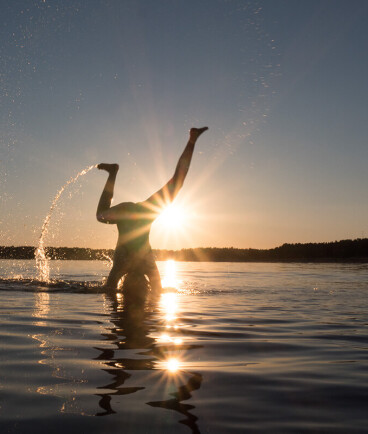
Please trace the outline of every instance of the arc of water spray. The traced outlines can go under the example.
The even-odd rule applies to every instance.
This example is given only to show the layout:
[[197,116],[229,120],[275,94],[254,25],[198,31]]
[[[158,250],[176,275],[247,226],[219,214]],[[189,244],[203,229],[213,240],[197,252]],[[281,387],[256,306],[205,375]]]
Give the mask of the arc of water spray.
[[80,177],[84,175],[97,166],[98,165],[93,165],[84,169],[75,176],[69,179],[60,189],[55,196],[52,202],[48,213],[43,223],[39,240],[37,250],[36,248],[35,255],[36,264],[38,271],[38,277],[40,281],[45,282],[49,282],[49,264],[46,255],[44,247],[44,240],[46,235],[48,231],[48,226],[53,212],[62,194],[67,187],[71,184],[75,183],[78,179]]

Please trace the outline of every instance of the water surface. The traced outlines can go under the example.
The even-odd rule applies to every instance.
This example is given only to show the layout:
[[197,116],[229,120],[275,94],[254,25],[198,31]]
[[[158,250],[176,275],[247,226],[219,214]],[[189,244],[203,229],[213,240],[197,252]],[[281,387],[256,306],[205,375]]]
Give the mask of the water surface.
[[144,305],[127,305],[121,295],[108,295],[100,291],[102,279],[108,272],[105,263],[96,261],[52,261],[51,267],[52,284],[43,284],[34,280],[34,261],[1,261],[0,286],[0,431],[14,433],[59,432],[192,433],[320,432],[333,433],[365,433],[368,421],[367,347],[368,264],[320,264],[158,263],[166,286],[170,288],[158,299],[148,298]]

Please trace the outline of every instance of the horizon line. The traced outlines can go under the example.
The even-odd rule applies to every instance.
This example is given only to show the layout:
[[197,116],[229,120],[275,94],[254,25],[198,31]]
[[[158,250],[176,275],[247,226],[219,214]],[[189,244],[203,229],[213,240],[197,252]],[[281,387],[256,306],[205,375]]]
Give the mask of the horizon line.
[[[207,249],[223,249],[246,250],[270,250],[274,249],[279,248],[286,245],[298,245],[321,244],[330,244],[342,242],[347,241],[359,241],[368,240],[367,236],[363,238],[357,237],[359,238],[349,238],[331,241],[307,242],[288,242],[278,245],[274,247],[265,248],[243,247],[236,247],[232,246],[228,247],[213,247],[209,246],[193,247],[184,247],[180,249],[156,248],[152,248],[152,250],[156,250],[177,252],[184,250]],[[115,250],[115,247],[103,247],[99,248],[91,247],[67,246],[46,246],[45,249],[70,249],[77,248],[75,249],[98,250]],[[37,248],[37,246],[29,245],[0,245],[0,248],[24,248],[22,247],[31,248]]]

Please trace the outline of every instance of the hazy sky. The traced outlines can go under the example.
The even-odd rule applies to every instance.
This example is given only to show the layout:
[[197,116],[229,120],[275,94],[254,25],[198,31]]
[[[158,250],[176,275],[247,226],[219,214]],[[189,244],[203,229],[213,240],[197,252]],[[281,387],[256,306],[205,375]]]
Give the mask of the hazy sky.
[[[150,240],[154,248],[176,248],[204,246],[270,248],[284,243],[328,241],[368,236],[368,145],[368,59],[368,0],[266,0],[262,1],[212,0],[83,0],[18,1],[1,2],[0,95],[1,106],[0,189],[0,245],[36,245],[44,219],[57,192],[69,179],[88,166],[102,161],[120,163],[115,202],[144,200],[168,180],[185,145],[189,127],[208,125],[210,129],[198,142],[187,179],[176,201],[187,214],[182,228],[166,228],[158,221],[153,227]],[[93,169],[64,192],[51,220],[46,245],[65,246],[114,247],[117,227],[99,224],[95,219],[95,211],[107,174]]]

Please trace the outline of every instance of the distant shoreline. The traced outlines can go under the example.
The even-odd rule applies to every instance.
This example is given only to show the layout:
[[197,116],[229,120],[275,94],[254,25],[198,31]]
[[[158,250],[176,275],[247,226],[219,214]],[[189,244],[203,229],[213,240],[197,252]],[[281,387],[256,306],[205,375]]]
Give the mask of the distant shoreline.
[[[345,240],[323,243],[310,243],[284,244],[276,248],[268,249],[211,248],[199,248],[175,250],[154,250],[157,260],[164,260],[173,259],[177,261],[192,262],[327,262],[346,262],[363,263],[368,262],[368,238],[351,240]],[[45,247],[47,257],[52,260],[105,260],[113,257],[114,249],[96,249],[72,247]],[[35,247],[31,246],[0,246],[0,259],[34,259]]]

